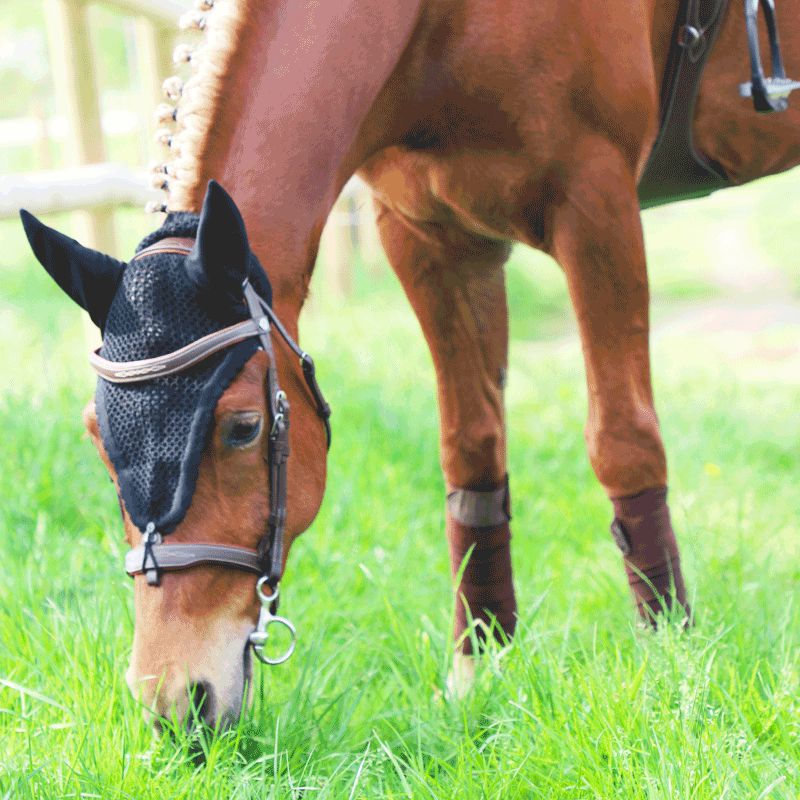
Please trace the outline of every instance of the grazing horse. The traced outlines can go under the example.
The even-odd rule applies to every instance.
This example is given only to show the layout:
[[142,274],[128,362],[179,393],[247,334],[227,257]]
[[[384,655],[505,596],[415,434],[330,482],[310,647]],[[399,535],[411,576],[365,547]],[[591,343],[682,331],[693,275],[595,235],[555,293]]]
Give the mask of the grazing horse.
[[[202,30],[200,46],[176,51],[194,73],[185,84],[171,78],[165,88],[177,104],[160,107],[161,119],[176,124],[159,135],[172,153],[161,177],[169,193],[166,221],[127,265],[83,248],[27,216],[24,221],[36,254],[64,289],[89,312],[104,332],[97,397],[85,410],[86,426],[119,491],[127,539],[143,563],[134,566],[136,625],[128,682],[156,713],[185,716],[192,690],[203,696],[202,716],[223,722],[239,715],[252,666],[248,641],[259,611],[270,623],[276,579],[262,585],[260,606],[247,568],[232,569],[233,549],[271,559],[273,578],[279,577],[290,542],[312,523],[324,493],[326,440],[319,399],[300,360],[277,336],[257,338],[267,307],[294,339],[323,225],[346,180],[357,173],[372,187],[382,243],[423,329],[435,366],[441,422],[441,463],[447,490],[446,533],[455,573],[469,555],[458,586],[454,633],[465,665],[478,638],[463,635],[479,620],[503,639],[513,634],[517,611],[511,572],[504,388],[509,340],[503,265],[515,240],[550,253],[564,270],[579,326],[587,375],[589,411],[585,434],[591,466],[613,505],[614,532],[640,613],[689,612],[667,501],[667,466],[652,394],[648,340],[648,284],[637,188],[659,131],[661,90],[680,2],[472,0],[204,0],[186,23]],[[743,10],[735,0],[724,11],[693,113],[695,147],[733,183],[741,183],[800,164],[800,110],[759,116],[737,88],[749,75]],[[800,72],[800,1],[782,0],[778,12],[788,72]],[[233,327],[250,336],[178,374],[184,349]],[[288,473],[275,472],[273,430],[284,414],[272,395],[274,377],[292,408]],[[116,384],[108,377],[126,361],[140,361],[156,378]],[[285,493],[285,542],[276,540],[280,515],[279,489]],[[220,561],[185,547],[222,546]],[[245,277],[252,292],[242,298]]]

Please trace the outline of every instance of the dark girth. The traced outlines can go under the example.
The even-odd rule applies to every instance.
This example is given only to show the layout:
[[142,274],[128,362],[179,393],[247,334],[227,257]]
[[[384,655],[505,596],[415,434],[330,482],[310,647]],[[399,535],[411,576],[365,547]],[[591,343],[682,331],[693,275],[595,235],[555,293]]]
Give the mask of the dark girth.
[[722,167],[695,149],[692,130],[696,101],[704,68],[722,25],[730,0],[681,0],[674,30],[662,85],[660,108],[661,119],[659,133],[638,188],[640,204],[643,209],[678,200],[705,196],[719,189],[729,186],[730,182]]

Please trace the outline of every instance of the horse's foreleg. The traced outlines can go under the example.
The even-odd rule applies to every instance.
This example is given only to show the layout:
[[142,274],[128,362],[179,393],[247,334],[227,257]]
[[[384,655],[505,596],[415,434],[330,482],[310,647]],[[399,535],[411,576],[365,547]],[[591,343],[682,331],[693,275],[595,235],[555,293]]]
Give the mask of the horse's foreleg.
[[551,251],[565,271],[580,330],[585,361],[589,396],[589,414],[585,434],[592,468],[614,504],[612,533],[623,554],[629,581],[640,613],[647,619],[677,601],[686,609],[686,596],[677,545],[666,501],[667,466],[651,389],[649,353],[648,286],[642,230],[632,167],[612,145],[595,139],[575,158],[573,170],[563,186],[562,199],[552,210]]
[[470,616],[485,623],[475,628],[479,641],[496,620],[495,634],[500,638],[512,636],[515,627],[516,607],[511,570],[503,391],[507,358],[508,328],[503,266],[509,252],[506,245],[482,239],[448,227],[416,224],[379,204],[377,210],[382,243],[418,318],[431,352],[437,376],[441,427],[441,462],[447,488],[447,530],[453,574],[464,568],[456,598],[454,634],[463,653],[472,653],[472,641],[466,633]]

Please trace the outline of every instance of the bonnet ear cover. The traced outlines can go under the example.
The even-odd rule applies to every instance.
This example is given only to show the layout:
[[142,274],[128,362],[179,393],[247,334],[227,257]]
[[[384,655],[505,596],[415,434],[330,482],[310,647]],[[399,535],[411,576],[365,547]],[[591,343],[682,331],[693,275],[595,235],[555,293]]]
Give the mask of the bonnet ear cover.
[[[130,361],[164,355],[231,324],[250,318],[243,300],[242,280],[250,272],[251,282],[265,301],[271,301],[270,286],[262,269],[250,251],[240,214],[227,194],[213,181],[206,196],[201,218],[182,212],[168,216],[161,229],[147,237],[139,246],[139,251],[168,236],[196,237],[196,244],[190,254],[154,252],[132,260],[126,269],[108,315],[101,355],[113,361]],[[195,489],[201,456],[209,441],[216,407],[222,394],[260,345],[256,338],[250,338],[211,356],[185,372],[138,383],[118,384],[98,379],[96,405],[101,437],[117,474],[121,497],[134,524],[142,531],[151,521],[159,532],[166,535],[180,523],[189,508]]]
[[103,330],[112,301],[120,283],[125,266],[122,262],[89,248],[45,225],[27,211],[20,209],[20,216],[27,237],[35,256],[63,291],[87,312],[96,326]]
[[233,306],[242,302],[242,284],[247,276],[250,257],[250,249],[243,219],[233,200],[217,182],[213,180],[209,182],[198,226],[195,244],[186,262],[186,269],[190,279],[200,289],[206,291],[208,296],[221,299],[226,306]]

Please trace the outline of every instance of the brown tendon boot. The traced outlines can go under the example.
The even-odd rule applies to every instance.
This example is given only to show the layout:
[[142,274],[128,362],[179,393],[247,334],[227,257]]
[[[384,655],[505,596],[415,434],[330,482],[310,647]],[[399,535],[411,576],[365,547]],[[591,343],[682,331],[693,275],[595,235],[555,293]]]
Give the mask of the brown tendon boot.
[[640,616],[655,627],[662,611],[673,608],[676,602],[686,612],[687,618],[691,622],[691,610],[687,602],[685,585],[681,569],[679,549],[671,524],[669,511],[666,500],[667,487],[646,490],[631,497],[612,498],[615,516],[611,526],[611,533],[622,553],[629,584]]
[[[468,624],[465,600],[473,620],[481,620],[487,627],[477,625],[475,631],[478,642],[485,641],[486,631],[491,624],[492,617],[496,620],[495,639],[511,638],[515,630],[517,609],[512,577],[510,546],[511,535],[509,523],[510,517],[507,482],[499,487],[484,491],[457,489],[448,494],[447,534],[454,578],[471,548],[456,595],[454,637],[459,643]],[[473,653],[472,637],[468,636],[461,641],[460,651],[468,655]]]

